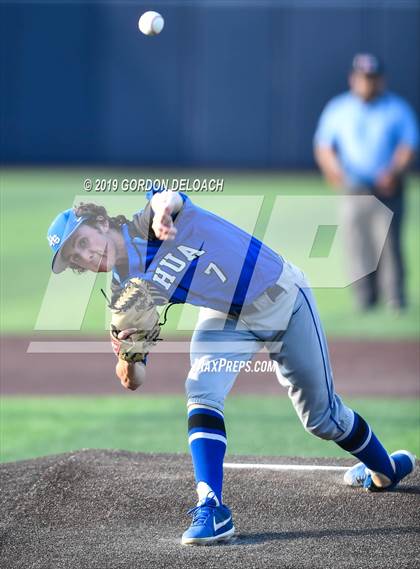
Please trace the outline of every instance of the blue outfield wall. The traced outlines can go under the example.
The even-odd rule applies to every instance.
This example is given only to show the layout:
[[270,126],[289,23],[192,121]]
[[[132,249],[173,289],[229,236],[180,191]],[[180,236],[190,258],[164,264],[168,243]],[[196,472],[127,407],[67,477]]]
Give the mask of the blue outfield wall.
[[[282,168],[308,168],[313,166],[312,137],[320,111],[330,97],[346,89],[348,69],[353,53],[369,49],[383,57],[387,65],[390,87],[408,99],[420,115],[420,2],[406,0],[390,1],[285,1],[215,1],[107,2],[8,2],[0,5],[2,55],[0,152],[4,164],[70,164],[97,163],[113,165],[158,165]],[[137,29],[137,19],[145,9],[158,9],[165,16],[166,26],[160,37],[144,37]]]

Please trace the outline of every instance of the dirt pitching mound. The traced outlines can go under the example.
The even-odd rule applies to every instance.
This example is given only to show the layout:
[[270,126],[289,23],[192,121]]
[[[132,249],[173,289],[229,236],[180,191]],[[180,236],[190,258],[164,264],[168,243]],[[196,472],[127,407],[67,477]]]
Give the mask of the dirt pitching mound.
[[[420,476],[418,468],[394,493],[370,494],[343,486],[342,471],[285,471],[225,469],[225,502],[232,508],[237,536],[223,545],[204,547],[182,547],[179,538],[190,522],[185,509],[194,505],[195,497],[190,458],[185,455],[140,454],[121,451],[83,450],[78,452],[0,465],[2,492],[1,500],[2,568],[76,569],[221,568],[285,567],[290,568],[406,568],[419,566],[419,543],[417,537],[419,522],[418,495],[420,491]],[[352,460],[229,457],[228,462],[292,464],[353,464]]]

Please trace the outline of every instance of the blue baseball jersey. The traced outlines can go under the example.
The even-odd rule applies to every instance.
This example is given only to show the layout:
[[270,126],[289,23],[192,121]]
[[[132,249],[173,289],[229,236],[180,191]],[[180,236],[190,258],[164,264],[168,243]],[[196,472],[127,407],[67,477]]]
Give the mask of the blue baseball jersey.
[[[155,300],[159,305],[168,302],[187,303],[232,313],[239,313],[242,307],[251,303],[269,287],[276,283],[282,271],[283,261],[279,255],[254,237],[233,224],[210,212],[196,206],[185,194],[181,194],[183,201],[183,206],[174,218],[174,224],[177,229],[176,238],[171,241],[163,241],[140,233],[133,222],[122,226],[122,231],[128,256],[128,265],[123,271],[115,266],[113,274],[115,284],[123,285],[124,281],[135,276],[141,277],[150,283]],[[149,205],[140,215],[149,215],[149,225],[152,212]]]
[[315,137],[315,144],[321,146],[329,146],[335,148],[347,179],[347,185],[351,187],[359,185],[374,185],[377,176],[383,171],[390,167],[393,155],[398,145],[405,144],[415,149],[419,142],[419,135],[416,117],[408,103],[398,96],[390,92],[386,92],[370,102],[365,102],[350,91],[332,99],[326,106],[321,115]]

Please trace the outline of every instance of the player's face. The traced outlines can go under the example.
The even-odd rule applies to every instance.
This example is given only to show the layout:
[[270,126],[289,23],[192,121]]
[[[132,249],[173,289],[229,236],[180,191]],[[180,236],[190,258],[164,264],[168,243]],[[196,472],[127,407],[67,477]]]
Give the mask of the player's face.
[[382,92],[384,87],[384,82],[382,76],[374,75],[367,75],[359,72],[355,72],[351,74],[349,82],[352,91],[364,101],[368,101],[372,100]]
[[78,269],[82,269],[94,272],[107,272],[111,270],[115,264],[116,258],[116,248],[114,242],[110,236],[108,224],[102,224],[97,227],[92,227],[86,224],[82,224],[79,228],[64,246],[62,253],[62,257],[67,263],[69,268]]

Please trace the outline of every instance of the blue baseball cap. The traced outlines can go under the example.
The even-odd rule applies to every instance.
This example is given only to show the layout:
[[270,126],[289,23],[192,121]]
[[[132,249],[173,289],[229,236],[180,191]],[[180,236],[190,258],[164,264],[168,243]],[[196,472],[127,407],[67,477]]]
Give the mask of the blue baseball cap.
[[384,74],[384,66],[381,60],[375,55],[371,53],[360,53],[355,55],[353,59],[352,66],[353,71],[361,73],[368,76],[378,76]]
[[52,271],[57,274],[62,272],[66,269],[68,265],[62,258],[61,254],[62,248],[65,243],[88,217],[82,216],[77,216],[72,208],[60,213],[51,224],[48,231],[47,238],[49,244],[53,252],[52,267]]

